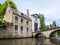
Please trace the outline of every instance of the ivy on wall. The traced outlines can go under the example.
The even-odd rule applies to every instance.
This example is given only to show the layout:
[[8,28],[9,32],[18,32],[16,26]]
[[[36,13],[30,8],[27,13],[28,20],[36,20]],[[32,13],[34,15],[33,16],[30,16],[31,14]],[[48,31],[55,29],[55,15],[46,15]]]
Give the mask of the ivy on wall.
[[3,20],[4,15],[6,11],[8,4],[9,3],[10,3],[13,9],[17,10],[17,8],[15,4],[12,0],[6,0],[5,2],[1,4],[0,2],[0,26],[6,26],[12,24],[12,23],[7,22]]

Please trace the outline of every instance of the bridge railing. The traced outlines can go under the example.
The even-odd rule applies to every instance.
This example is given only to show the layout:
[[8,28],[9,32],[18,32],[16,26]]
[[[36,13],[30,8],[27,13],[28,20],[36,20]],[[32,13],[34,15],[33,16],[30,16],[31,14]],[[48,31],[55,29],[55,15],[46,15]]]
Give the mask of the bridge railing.
[[34,32],[40,32],[47,31],[51,30],[60,29],[60,27],[57,27],[57,28],[45,30],[38,30]]

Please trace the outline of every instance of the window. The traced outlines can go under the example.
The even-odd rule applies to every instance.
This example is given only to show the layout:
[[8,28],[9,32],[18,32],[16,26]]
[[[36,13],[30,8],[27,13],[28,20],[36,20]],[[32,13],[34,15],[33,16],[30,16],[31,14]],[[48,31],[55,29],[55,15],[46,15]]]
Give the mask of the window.
[[10,14],[10,9],[9,12]]
[[21,22],[23,22],[23,19],[21,17]]
[[28,26],[27,28],[27,34],[28,32]]
[[18,25],[15,25],[15,33],[18,29]]
[[34,29],[35,31],[38,30],[38,23],[34,23]]
[[18,20],[18,18],[19,17],[15,16],[15,20]]
[[21,34],[23,31],[23,27],[22,25],[20,31],[21,29]]
[[21,15],[24,15],[22,12]]
[[27,26],[29,22],[27,20]]
[[18,22],[18,18],[19,17],[15,16],[15,22]]

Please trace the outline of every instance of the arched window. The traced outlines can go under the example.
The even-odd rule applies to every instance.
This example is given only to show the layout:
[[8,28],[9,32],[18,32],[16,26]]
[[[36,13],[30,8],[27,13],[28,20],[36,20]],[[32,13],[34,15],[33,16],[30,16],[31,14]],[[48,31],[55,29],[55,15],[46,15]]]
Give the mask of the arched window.
[[34,31],[38,30],[38,24],[36,23],[34,23]]

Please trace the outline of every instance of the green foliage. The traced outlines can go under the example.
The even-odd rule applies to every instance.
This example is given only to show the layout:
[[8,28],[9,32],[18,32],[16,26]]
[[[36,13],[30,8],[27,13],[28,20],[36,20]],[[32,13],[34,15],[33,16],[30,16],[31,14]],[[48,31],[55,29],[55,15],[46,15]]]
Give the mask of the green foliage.
[[17,10],[17,8],[14,2],[12,1],[8,2],[11,4],[13,9]]
[[3,2],[5,3],[1,4],[0,9],[0,18],[3,18],[6,10],[7,8],[7,2]]
[[11,4],[11,7],[16,10],[17,10],[17,8],[15,4],[12,0],[6,0],[6,2]]
[[57,31],[57,33],[60,37],[60,31]]
[[8,6],[8,3],[10,3],[12,8],[16,10],[17,10],[17,8],[15,4],[12,0],[6,0],[5,2],[1,4],[0,2],[0,26],[3,25],[1,26],[6,26],[12,24],[8,22],[7,22],[3,20],[4,15]]
[[15,4],[12,0],[7,0],[2,4],[0,4],[0,18],[3,18],[7,8],[8,4],[9,3],[10,3],[13,9],[17,9],[16,5]]
[[42,30],[47,30],[46,26],[45,25],[45,20],[44,15],[39,14],[40,18],[40,25]]
[[7,22],[4,20],[0,19],[0,26],[8,26],[12,24],[12,23]]
[[52,25],[51,26],[52,29],[56,28],[56,21],[53,21]]

